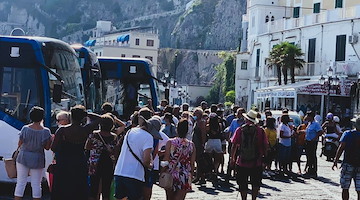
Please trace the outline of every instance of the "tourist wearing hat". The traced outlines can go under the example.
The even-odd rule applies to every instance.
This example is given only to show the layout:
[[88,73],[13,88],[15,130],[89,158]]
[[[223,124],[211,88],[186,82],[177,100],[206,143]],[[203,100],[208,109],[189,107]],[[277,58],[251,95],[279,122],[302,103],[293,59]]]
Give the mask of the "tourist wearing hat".
[[[247,200],[248,184],[248,179],[250,176],[250,182],[252,186],[252,199],[256,199],[259,192],[261,183],[263,168],[263,159],[266,155],[267,145],[267,139],[263,129],[258,126],[257,111],[251,110],[247,113],[243,113],[243,116],[246,120],[245,124],[236,130],[234,137],[232,139],[233,146],[231,152],[231,165],[236,164],[237,175],[236,179],[239,186],[239,190],[241,194],[242,200]],[[236,153],[239,149],[239,154],[237,155]]]
[[342,153],[344,152],[344,158],[342,162],[340,179],[340,183],[342,190],[342,199],[349,200],[349,187],[353,178],[355,185],[355,189],[357,192],[357,199],[360,199],[360,117],[357,117],[351,120],[354,124],[355,129],[344,132],[340,140],[340,145],[337,152],[332,169],[337,168],[337,164]]
[[142,116],[140,114],[139,119],[139,126],[131,129],[124,137],[124,142],[122,146],[120,155],[115,167],[114,173],[115,185],[115,197],[118,199],[122,199],[126,197],[129,199],[139,199],[143,197],[143,193],[138,191],[141,191],[145,185],[145,177],[147,169],[152,169],[153,165],[151,162],[151,155],[153,148],[153,139],[162,139],[161,135],[159,134],[159,130],[161,123],[160,119],[156,117],[153,117],[147,120]]

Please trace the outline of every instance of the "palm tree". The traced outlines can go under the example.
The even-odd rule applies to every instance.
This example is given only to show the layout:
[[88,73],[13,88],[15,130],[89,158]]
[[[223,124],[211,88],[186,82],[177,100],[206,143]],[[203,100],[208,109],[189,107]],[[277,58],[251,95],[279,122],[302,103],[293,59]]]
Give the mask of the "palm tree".
[[295,83],[295,68],[302,68],[305,62],[301,57],[304,55],[299,47],[295,45],[288,42],[283,42],[279,44],[274,46],[270,53],[269,63],[268,67],[276,66],[278,74],[277,75],[279,85],[281,85],[281,73],[283,74],[284,78],[284,84],[286,85],[288,81],[288,71],[290,68],[291,83]]
[[285,68],[289,68],[290,69],[291,83],[295,83],[295,68],[302,68],[304,63],[305,63],[305,60],[301,58],[304,54],[301,49],[296,45],[288,43],[286,44],[285,53],[284,51],[285,55],[283,62],[284,62],[284,66],[288,66]]
[[276,44],[270,52],[269,62],[268,67],[271,68],[274,66],[276,67],[278,73],[277,74],[278,82],[280,86],[281,84],[281,71],[282,67],[283,53],[283,48],[282,46],[278,44],[277,46]]

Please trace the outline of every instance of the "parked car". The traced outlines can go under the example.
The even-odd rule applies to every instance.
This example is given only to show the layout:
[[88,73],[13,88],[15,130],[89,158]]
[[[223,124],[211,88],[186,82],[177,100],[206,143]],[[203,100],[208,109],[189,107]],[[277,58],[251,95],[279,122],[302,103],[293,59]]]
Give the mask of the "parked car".
[[[299,114],[298,113],[293,111],[289,111],[288,114],[289,115],[292,120],[293,118],[293,120],[295,127],[298,127],[302,122],[302,121]],[[282,111],[280,110],[271,110],[272,116],[273,117],[275,118],[278,123],[280,123],[280,118],[282,114]],[[265,114],[262,114],[262,119],[265,120]]]

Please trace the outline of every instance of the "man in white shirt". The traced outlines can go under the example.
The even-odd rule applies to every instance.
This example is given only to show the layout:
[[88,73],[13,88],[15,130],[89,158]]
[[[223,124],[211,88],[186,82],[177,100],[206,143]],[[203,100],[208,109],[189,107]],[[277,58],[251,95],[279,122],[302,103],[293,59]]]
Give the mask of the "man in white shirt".
[[153,149],[153,138],[162,139],[159,133],[159,130],[156,130],[155,123],[160,124],[160,120],[154,117],[148,120],[147,120],[141,116],[139,118],[139,126],[131,129],[127,135],[125,136],[123,146],[122,144],[121,152],[114,171],[115,185],[115,197],[118,199],[122,199],[126,197],[129,199],[141,199],[143,196],[142,192],[140,192],[144,185],[145,179],[145,168],[150,169],[153,167],[151,161],[151,153]]

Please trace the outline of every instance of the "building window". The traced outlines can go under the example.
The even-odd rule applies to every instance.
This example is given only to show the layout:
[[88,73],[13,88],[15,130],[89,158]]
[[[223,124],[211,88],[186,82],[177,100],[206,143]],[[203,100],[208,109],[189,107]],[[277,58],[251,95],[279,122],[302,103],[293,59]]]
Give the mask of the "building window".
[[246,61],[242,61],[241,64],[241,70],[247,70],[247,68],[248,62]]
[[138,45],[136,46],[140,45],[140,40],[141,39],[137,38],[135,40],[135,45]]
[[151,60],[149,61],[153,61],[153,57],[151,56],[145,56],[145,58]]
[[121,57],[126,57],[126,55],[125,54],[121,54]]
[[147,40],[147,46],[154,46],[154,40]]
[[131,56],[134,58],[140,58],[140,55],[135,55]]
[[335,0],[335,8],[343,8],[343,0]]
[[336,54],[335,61],[345,61],[346,44],[346,35],[338,35],[336,38]]
[[273,15],[271,18],[271,21],[274,21],[275,19]]
[[256,64],[255,77],[259,77],[259,73],[260,63],[260,49],[257,49],[256,54]]
[[311,63],[315,62],[315,58],[316,46],[316,38],[312,38],[314,39],[309,39],[308,57],[308,62]]
[[268,14],[265,18],[265,23],[269,22],[269,17]]
[[293,18],[299,18],[300,16],[300,7],[294,7],[293,14]]
[[99,52],[99,56],[102,56],[102,52]]
[[313,9],[313,13],[320,13],[320,3],[315,3]]

